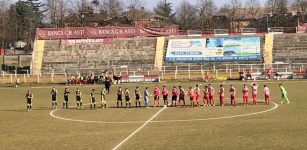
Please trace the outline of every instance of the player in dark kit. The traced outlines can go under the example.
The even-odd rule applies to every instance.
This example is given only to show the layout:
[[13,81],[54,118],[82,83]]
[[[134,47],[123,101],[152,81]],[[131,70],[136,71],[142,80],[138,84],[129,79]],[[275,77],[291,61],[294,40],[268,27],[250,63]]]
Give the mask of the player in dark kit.
[[138,107],[141,107],[140,100],[140,94],[139,87],[136,87],[135,91],[134,89],[135,94],[135,98],[136,102],[135,100],[136,109]]
[[186,94],[184,90],[180,85],[179,88],[179,96],[178,103],[180,108],[181,106],[181,100],[183,103],[183,107],[185,107],[185,94]]
[[119,89],[117,91],[117,109],[119,106],[119,102],[121,105],[122,108],[122,103],[123,97],[122,99],[123,93],[123,92],[120,86]]
[[57,109],[57,91],[55,87],[53,87],[50,94],[51,94],[52,102],[52,109]]
[[76,98],[77,106],[78,110],[79,108],[83,108],[82,103],[81,92],[77,87],[77,91],[75,92]]
[[68,104],[69,96],[70,93],[68,88],[65,88],[64,93],[64,98],[63,105],[63,109],[68,108]]
[[92,89],[91,93],[90,94],[90,109],[96,109],[96,105],[95,96],[95,89]]
[[32,105],[33,95],[30,90],[28,90],[25,96],[25,97],[27,104],[27,110],[28,112],[32,110]]
[[101,97],[101,108],[107,108],[106,96],[107,92],[106,89],[102,88],[100,95]]
[[129,109],[131,105],[130,100],[130,93],[127,87],[125,90],[125,96],[126,104],[126,108],[128,108],[129,106]]

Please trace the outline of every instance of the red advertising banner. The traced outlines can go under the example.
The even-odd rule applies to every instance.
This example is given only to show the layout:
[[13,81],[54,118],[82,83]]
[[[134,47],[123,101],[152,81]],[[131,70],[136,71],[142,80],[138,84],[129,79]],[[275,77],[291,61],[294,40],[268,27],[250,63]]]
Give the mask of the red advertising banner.
[[107,39],[61,39],[61,43],[59,43],[63,46],[67,46],[84,45],[106,45],[113,44],[113,39],[109,38],[105,38]]
[[306,33],[307,29],[307,23],[304,23],[298,22],[297,31],[297,33]]
[[115,26],[97,27],[79,27],[57,28],[38,28],[36,31],[36,38],[39,39],[77,39],[98,38],[107,38],[128,37],[136,37],[134,36],[151,37],[162,36],[177,35],[179,34],[179,30],[178,26],[174,25],[166,28],[156,28],[132,27],[119,27]]
[[0,48],[0,56],[6,55],[5,54],[5,49]]

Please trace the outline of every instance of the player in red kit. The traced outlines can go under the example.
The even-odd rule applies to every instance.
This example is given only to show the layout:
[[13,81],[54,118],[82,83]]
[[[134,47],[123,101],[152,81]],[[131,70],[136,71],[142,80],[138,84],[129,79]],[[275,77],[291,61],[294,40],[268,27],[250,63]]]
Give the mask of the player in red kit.
[[174,86],[172,90],[172,100],[171,104],[172,108],[174,105],[176,108],[176,103],[178,96],[178,91],[175,86]]
[[265,104],[269,105],[270,103],[270,92],[269,88],[265,85],[264,86],[264,91],[263,89],[265,100]]
[[164,107],[168,107],[168,89],[164,86],[163,85],[162,94],[164,103]]
[[231,105],[236,106],[236,90],[234,86],[232,84],[230,87],[230,93]]
[[204,79],[206,83],[207,81],[208,83],[209,79],[208,73],[206,73]]
[[243,100],[244,106],[247,106],[248,104],[248,94],[249,90],[247,86],[244,84],[244,86],[242,90],[243,96]]
[[210,104],[209,99],[209,93],[208,86],[205,86],[203,91],[204,95],[203,100],[204,106],[209,106],[209,102]]
[[224,93],[225,91],[223,85],[220,85],[219,95],[220,97],[220,106],[224,106]]
[[212,87],[210,83],[208,86],[209,98],[210,106],[214,106],[215,105],[214,102],[214,95],[215,91],[213,87]]
[[156,86],[155,85],[154,92],[154,107],[158,106],[159,107],[160,107],[159,98],[160,91],[158,87]]
[[191,109],[192,108],[194,108],[194,89],[193,91],[192,87],[189,87],[188,95],[190,98]]
[[179,88],[179,100],[178,98],[179,109],[181,106],[181,100],[183,103],[183,107],[185,107],[185,96],[186,94],[184,90],[180,85]]
[[252,95],[253,101],[253,105],[256,105],[257,103],[257,94],[258,84],[254,83],[253,82],[251,86],[252,88]]
[[198,108],[200,105],[199,101],[200,97],[200,89],[197,83],[196,86],[194,90],[195,97],[195,101],[197,105]]

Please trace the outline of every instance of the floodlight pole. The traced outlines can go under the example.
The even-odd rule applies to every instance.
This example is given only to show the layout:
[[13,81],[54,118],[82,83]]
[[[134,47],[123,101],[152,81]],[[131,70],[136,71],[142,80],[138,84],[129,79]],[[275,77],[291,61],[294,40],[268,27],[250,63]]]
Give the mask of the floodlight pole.
[[5,0],[2,2],[4,2],[4,6],[2,10],[2,48],[4,48],[4,37],[5,33],[4,35],[5,29],[4,31],[4,26],[5,22],[4,24],[5,18],[4,20],[5,16],[5,8],[6,10],[5,5]]
[[266,25],[266,29],[268,33],[269,31],[268,32],[269,25],[268,27],[269,23],[269,16],[267,14],[267,17],[266,22],[267,20]]
[[191,79],[190,64],[188,64],[188,78]]

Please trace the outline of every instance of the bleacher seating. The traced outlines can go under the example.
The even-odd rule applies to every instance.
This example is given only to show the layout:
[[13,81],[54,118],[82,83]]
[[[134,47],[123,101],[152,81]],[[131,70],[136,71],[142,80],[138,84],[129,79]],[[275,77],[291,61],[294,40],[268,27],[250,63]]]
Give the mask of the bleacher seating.
[[154,66],[156,45],[156,38],[135,38],[131,39],[114,39],[114,44],[110,45],[92,45],[70,46],[60,46],[60,40],[46,40],[45,45],[44,54],[42,64],[42,73],[48,73],[52,68],[56,73],[63,72],[63,69],[78,69],[82,70],[82,68],[91,69],[103,69],[107,66],[120,66],[125,65],[129,67],[129,69],[133,68],[137,68],[143,66]]
[[294,63],[307,63],[307,34],[276,34],[275,36],[274,34],[273,54],[273,62],[277,62]]

